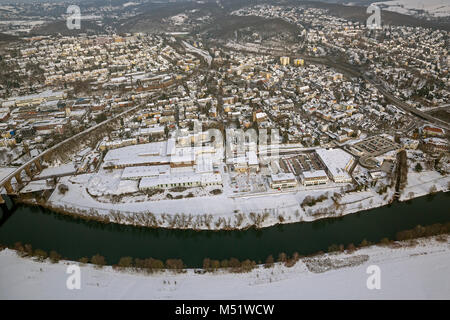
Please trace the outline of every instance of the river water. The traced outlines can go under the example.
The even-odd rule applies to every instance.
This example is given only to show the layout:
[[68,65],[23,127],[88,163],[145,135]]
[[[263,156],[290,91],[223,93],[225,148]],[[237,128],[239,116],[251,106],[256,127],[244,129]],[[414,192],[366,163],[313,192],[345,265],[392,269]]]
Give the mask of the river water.
[[337,218],[324,219],[313,222],[298,223],[274,226],[258,230],[252,229],[240,231],[207,231],[152,229],[94,222],[64,216],[43,208],[21,205],[16,208],[10,218],[6,220],[0,228],[0,244],[12,245],[16,242],[29,243],[36,249],[42,249],[46,251],[55,250],[67,259],[76,260],[82,257],[90,257],[98,253],[104,256],[108,264],[115,264],[122,256],[130,256],[134,258],[154,258],[164,260],[171,258],[181,258],[188,267],[201,267],[203,258],[222,259],[234,257],[240,260],[249,259],[263,263],[270,254],[276,258],[281,251],[289,255],[295,252],[304,255],[315,253],[321,250],[326,251],[331,244],[359,244],[364,238],[374,243],[385,237],[394,239],[397,232],[420,225],[450,222],[450,193],[440,193],[436,195],[418,198],[405,203],[397,203],[387,206]]

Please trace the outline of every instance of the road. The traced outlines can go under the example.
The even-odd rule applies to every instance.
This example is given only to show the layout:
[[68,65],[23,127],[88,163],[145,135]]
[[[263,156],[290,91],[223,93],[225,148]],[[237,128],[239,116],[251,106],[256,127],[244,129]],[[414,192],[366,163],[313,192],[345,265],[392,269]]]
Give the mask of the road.
[[[11,173],[3,178],[0,182],[0,191],[4,192],[3,184],[7,181],[14,177],[17,173],[22,171],[28,166],[38,159],[39,159],[48,153],[55,150],[64,144],[81,137],[86,134],[117,119],[123,116],[128,113],[135,111],[142,106],[137,104],[137,106],[130,108],[123,112],[117,115],[112,118],[100,123],[77,134],[65,140],[46,150],[37,156],[31,159],[19,167]],[[161,89],[157,91],[153,92],[153,95],[164,92],[165,89]],[[197,71],[188,76],[184,81],[189,78],[199,70],[195,70]]]
[[117,115],[112,118],[98,124],[79,133],[65,140],[46,150],[37,156],[31,159],[19,167],[11,173],[3,178],[0,182],[0,186],[3,186],[4,183],[14,177],[18,172],[22,172],[25,168],[33,163],[38,159],[42,158],[46,154],[55,150],[66,143],[81,137],[86,134],[117,119],[130,112],[132,112],[141,107],[140,105],[127,109],[127,110]]
[[363,74],[363,78],[377,88],[385,97],[385,98],[396,106],[399,107],[405,111],[415,115],[445,129],[450,130],[450,125],[446,122],[442,120],[436,118],[411,106],[397,98],[389,92],[383,87],[364,75]]
[[373,79],[364,74],[361,70],[359,70],[353,66],[349,65],[344,65],[343,63],[334,61],[327,57],[321,58],[312,57],[304,56],[302,58],[315,63],[326,65],[335,69],[354,76],[363,78],[363,79],[371,84],[379,90],[384,96],[386,100],[390,102],[396,106],[407,112],[444,128],[450,131],[450,125],[446,122],[436,118],[411,106],[403,101],[399,99],[389,92],[380,84]]
[[436,106],[438,107],[429,108],[425,111],[428,113],[428,112],[432,112],[440,109],[444,109],[450,107],[450,104],[443,104],[445,105]]

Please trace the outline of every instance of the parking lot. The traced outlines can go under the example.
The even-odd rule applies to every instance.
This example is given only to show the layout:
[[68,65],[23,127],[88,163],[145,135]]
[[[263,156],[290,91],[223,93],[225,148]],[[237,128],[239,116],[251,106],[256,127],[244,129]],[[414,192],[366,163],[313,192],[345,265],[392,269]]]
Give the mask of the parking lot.
[[385,137],[381,136],[373,136],[359,142],[351,146],[355,149],[360,152],[365,156],[376,156],[387,152],[392,150],[399,149],[400,145],[389,139]]
[[290,172],[297,176],[299,176],[302,172],[307,171],[312,171],[323,170],[324,168],[321,162],[317,157],[315,153],[306,153],[301,155],[289,156],[285,156],[281,158],[279,164],[283,171],[287,173]]

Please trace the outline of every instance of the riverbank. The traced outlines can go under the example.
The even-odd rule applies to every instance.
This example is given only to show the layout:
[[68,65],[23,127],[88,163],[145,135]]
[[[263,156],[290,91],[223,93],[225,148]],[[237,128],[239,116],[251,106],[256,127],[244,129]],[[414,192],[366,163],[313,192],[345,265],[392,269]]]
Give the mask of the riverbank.
[[[33,250],[45,251],[49,255],[53,250],[67,259],[75,261],[88,259],[98,254],[104,257],[108,265],[117,265],[122,257],[129,257],[136,259],[157,259],[164,262],[170,259],[181,259],[186,267],[202,267],[204,258],[221,261],[235,258],[241,261],[248,260],[263,264],[271,254],[276,260],[283,252],[290,258],[296,253],[306,256],[321,252],[329,252],[332,247],[344,248],[383,242],[387,239],[403,240],[397,236],[399,232],[412,229],[419,225],[428,226],[439,224],[447,225],[450,217],[448,211],[443,209],[447,207],[450,194],[439,193],[432,197],[423,197],[403,203],[395,202],[390,205],[361,213],[349,214],[339,218],[321,219],[315,221],[280,225],[262,229],[197,231],[191,229],[185,230],[138,227],[113,223],[104,223],[66,216],[37,206],[18,205],[0,228],[0,244],[16,249],[18,242],[31,245]],[[27,255],[32,250],[26,249]],[[420,236],[432,235],[428,233]]]
[[[223,195],[153,201],[118,203],[106,203],[97,201],[87,192],[83,175],[74,178],[66,177],[62,178],[64,184],[70,187],[63,195],[56,189],[46,203],[38,203],[32,200],[25,203],[43,206],[56,212],[96,221],[155,228],[206,230],[242,230],[250,228],[265,228],[279,224],[316,221],[320,219],[341,217],[345,215],[389,205],[394,199],[394,188],[389,188],[381,194],[374,189],[369,188],[364,191],[342,192],[342,186],[333,186],[328,188],[299,190],[252,195],[247,195],[231,197]],[[432,193],[447,192],[450,184],[450,176],[442,176],[436,172],[416,174],[410,173],[411,178],[406,187],[399,197],[399,201],[405,201]],[[311,205],[307,203],[308,198],[314,200],[315,204]]]
[[[80,265],[81,273],[81,290],[70,290],[66,288],[67,275],[66,268],[74,262],[64,261],[54,264],[47,262],[38,262],[17,256],[14,251],[7,249],[0,252],[0,299],[450,299],[450,245],[449,240],[439,241],[434,237],[403,242],[397,242],[395,246],[373,246],[360,249],[351,253],[334,253],[300,259],[295,265],[288,267],[282,264],[277,264],[272,268],[265,268],[261,265],[250,272],[235,274],[220,272],[201,274],[195,273],[195,269],[188,269],[186,273],[179,274],[168,271],[148,275],[143,273],[116,270],[111,267],[97,268],[91,265]],[[367,268],[373,264],[381,269],[381,290],[369,290],[366,285],[368,277]]]

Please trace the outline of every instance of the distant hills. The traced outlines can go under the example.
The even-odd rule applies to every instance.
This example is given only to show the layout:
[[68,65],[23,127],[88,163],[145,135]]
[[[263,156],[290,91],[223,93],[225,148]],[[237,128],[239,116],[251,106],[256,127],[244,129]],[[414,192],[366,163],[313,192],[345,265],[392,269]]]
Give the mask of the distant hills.
[[73,36],[77,35],[81,33],[94,34],[104,33],[104,28],[99,26],[95,23],[91,21],[83,21],[80,25],[81,29],[75,29],[71,30],[67,28],[66,21],[64,20],[60,20],[38,26],[31,30],[30,35],[51,35],[60,34],[64,36]]
[[[193,1],[179,1],[175,2],[157,1],[136,5],[140,14],[122,19],[103,19],[103,26],[99,26],[92,20],[82,21],[81,30],[69,30],[65,25],[65,21],[58,21],[40,26],[32,30],[32,35],[47,35],[51,34],[74,35],[81,33],[104,33],[107,27],[118,33],[135,32],[155,33],[179,31],[199,32],[205,30],[212,35],[222,37],[228,37],[236,30],[243,27],[250,27],[260,30],[268,31],[269,26],[281,32],[289,31],[291,26],[280,19],[270,21],[263,18],[238,18],[230,16],[231,12],[240,8],[260,4],[285,5],[296,6],[300,5],[310,7],[328,9],[330,14],[353,21],[365,22],[368,16],[366,12],[368,4],[376,1],[368,0],[333,0],[313,1],[291,0],[206,0],[201,2]],[[450,24],[448,20],[437,21],[417,18],[412,16],[390,11],[382,11],[382,24],[387,25],[394,25],[417,26],[429,28],[437,28],[450,31]],[[195,22],[198,17],[206,16],[210,19],[204,23],[200,21],[197,25],[193,24],[189,27],[181,25],[175,27],[167,23],[167,19],[185,12]],[[103,4],[109,0],[85,0],[94,3]],[[116,3],[125,3],[125,0],[111,0]],[[342,2],[351,3],[355,5],[343,5]]]

